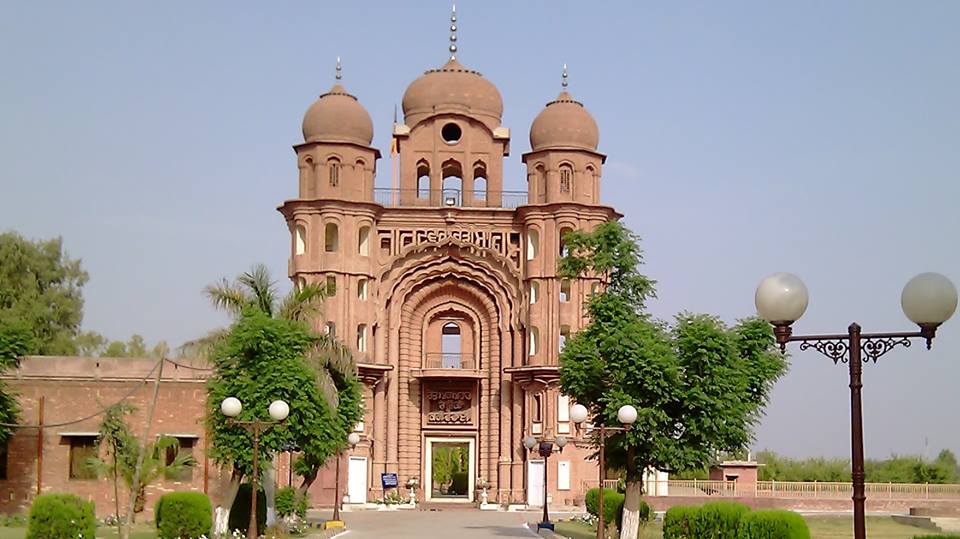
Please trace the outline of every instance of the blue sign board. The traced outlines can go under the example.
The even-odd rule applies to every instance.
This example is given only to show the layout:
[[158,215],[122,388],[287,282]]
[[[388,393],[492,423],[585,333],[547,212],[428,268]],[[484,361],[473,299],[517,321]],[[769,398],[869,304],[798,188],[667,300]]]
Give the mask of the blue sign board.
[[396,473],[382,473],[381,478],[382,488],[398,488],[398,479]]

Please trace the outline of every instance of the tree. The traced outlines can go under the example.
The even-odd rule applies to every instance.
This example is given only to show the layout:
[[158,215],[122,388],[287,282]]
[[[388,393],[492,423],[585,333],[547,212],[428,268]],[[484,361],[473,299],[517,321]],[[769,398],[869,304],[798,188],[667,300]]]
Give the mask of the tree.
[[69,355],[76,353],[75,337],[80,333],[83,303],[81,288],[88,279],[88,274],[81,268],[80,261],[69,258],[63,250],[61,238],[31,242],[14,232],[0,233],[0,327],[12,324],[25,324],[32,336],[30,348],[24,354]]
[[326,460],[347,445],[347,435],[362,416],[360,383],[352,373],[343,377],[338,406],[333,407],[317,388],[319,373],[315,364],[308,360],[320,337],[310,332],[305,323],[272,317],[252,304],[244,309],[228,333],[217,343],[211,356],[216,371],[208,382],[207,424],[212,444],[211,456],[218,464],[232,466],[232,488],[223,506],[230,507],[241,480],[252,473],[252,435],[244,429],[233,427],[219,411],[223,399],[230,396],[238,398],[244,405],[240,420],[267,419],[267,407],[272,400],[283,399],[290,405],[290,415],[283,424],[275,426],[261,436],[260,447],[264,459],[269,460],[272,454],[289,445],[299,447],[303,454],[297,465],[310,467],[299,471],[304,477],[303,491],[315,478],[317,472]]
[[[0,322],[0,373],[15,366],[20,358],[33,348],[34,337],[29,326],[20,320],[6,323]],[[18,423],[20,416],[20,408],[15,394],[8,386],[5,381],[0,380],[0,423],[11,425]],[[5,426],[0,426],[0,444],[6,444],[13,431],[13,427]]]
[[161,341],[152,348],[148,350],[145,340],[140,334],[133,334],[128,341],[112,341],[108,343],[102,342],[101,348],[92,350],[93,353],[87,355],[98,355],[102,357],[129,358],[145,358],[149,357],[158,359],[167,356],[169,352],[169,347],[165,341]]
[[730,329],[714,316],[684,313],[677,316],[672,325],[653,319],[645,310],[645,302],[655,295],[654,282],[639,272],[642,257],[637,238],[617,221],[600,225],[592,232],[573,231],[564,237],[569,252],[560,262],[560,275],[570,278],[592,276],[600,278],[606,286],[587,301],[589,323],[568,341],[560,357],[560,389],[591,410],[593,424],[615,424],[617,408],[628,403],[638,409],[638,419],[629,432],[610,437],[607,446],[607,465],[625,471],[626,491],[621,537],[633,539],[638,535],[642,471],[653,468],[670,472],[703,468],[717,453],[738,451],[747,445],[775,381],[786,371],[786,362],[774,346],[773,332],[767,323],[757,319],[745,319]]
[[[108,408],[99,428],[98,441],[107,458],[93,457],[87,463],[98,475],[112,477],[114,488],[116,516],[122,523],[119,507],[118,479],[122,479],[127,487],[127,492],[135,491],[134,515],[144,510],[146,497],[146,487],[162,477],[176,475],[197,463],[191,455],[179,453],[179,444],[176,438],[167,436],[160,436],[156,441],[147,443],[143,448],[126,421],[126,416],[135,411],[134,407],[124,404],[118,404]],[[135,486],[136,465],[142,449],[143,458],[139,480]]]

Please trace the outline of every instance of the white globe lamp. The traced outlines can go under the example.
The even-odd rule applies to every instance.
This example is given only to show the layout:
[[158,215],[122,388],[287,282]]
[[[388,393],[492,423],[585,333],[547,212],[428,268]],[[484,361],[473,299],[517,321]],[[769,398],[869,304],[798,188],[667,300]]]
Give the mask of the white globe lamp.
[[901,297],[901,306],[908,319],[921,326],[939,326],[953,315],[957,307],[958,301],[957,289],[949,279],[941,274],[929,272],[920,274],[914,277],[905,285]]
[[274,400],[269,406],[268,412],[271,418],[275,421],[283,421],[289,416],[289,405],[282,400]]
[[631,405],[625,405],[620,407],[617,414],[618,421],[624,425],[629,426],[635,423],[638,417],[638,413],[635,407]]
[[360,436],[357,432],[353,432],[348,435],[347,440],[351,447],[353,447],[357,445],[360,441]]
[[579,424],[585,422],[588,416],[588,412],[587,408],[583,405],[578,403],[572,406],[570,412],[570,418],[574,423]]
[[809,297],[807,289],[801,279],[795,275],[788,273],[776,273],[764,279],[756,289],[755,298],[755,303],[758,314],[764,319],[775,325],[790,325],[803,315],[808,305]]
[[231,418],[236,418],[242,412],[242,405],[240,400],[234,397],[226,397],[221,404],[221,411],[224,416]]

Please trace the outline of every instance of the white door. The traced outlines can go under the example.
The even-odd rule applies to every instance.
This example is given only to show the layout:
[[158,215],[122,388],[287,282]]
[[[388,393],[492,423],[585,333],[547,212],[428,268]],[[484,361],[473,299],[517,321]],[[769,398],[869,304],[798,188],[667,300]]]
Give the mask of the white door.
[[348,473],[348,495],[349,503],[354,504],[362,504],[366,503],[367,484],[367,458],[363,457],[351,457],[349,458]]
[[544,460],[528,460],[527,495],[527,504],[530,506],[543,506],[543,490]]

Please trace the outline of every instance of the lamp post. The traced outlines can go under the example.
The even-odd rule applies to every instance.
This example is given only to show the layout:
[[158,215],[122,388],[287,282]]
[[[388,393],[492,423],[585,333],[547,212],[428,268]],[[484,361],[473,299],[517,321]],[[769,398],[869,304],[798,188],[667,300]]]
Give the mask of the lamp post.
[[759,315],[773,325],[776,340],[783,352],[788,342],[800,342],[800,350],[814,349],[834,361],[848,362],[851,409],[852,474],[855,539],[865,539],[865,484],[861,391],[862,387],[862,364],[871,360],[875,362],[880,357],[899,345],[910,347],[912,338],[923,338],[929,350],[938,327],[953,315],[958,301],[957,290],[945,276],[934,273],[923,273],[910,280],[904,288],[901,297],[901,305],[906,317],[919,326],[919,331],[884,333],[862,333],[859,325],[855,322],[850,325],[846,334],[796,336],[792,334],[792,324],[804,314],[808,303],[807,288],[797,276],[787,273],[778,273],[765,278],[756,289],[755,302]]
[[566,438],[562,436],[558,436],[555,440],[551,440],[544,438],[538,440],[533,436],[526,436],[523,441],[524,446],[532,453],[537,452],[544,460],[543,487],[543,510],[542,521],[537,524],[538,529],[545,529],[554,530],[554,526],[549,518],[547,498],[548,498],[548,487],[547,483],[548,475],[548,460],[554,449],[554,444],[561,453],[567,442]]
[[248,539],[257,539],[258,535],[257,516],[257,496],[259,472],[259,446],[260,436],[275,425],[285,420],[289,414],[289,405],[281,400],[275,400],[268,406],[268,412],[271,420],[240,420],[236,419],[242,411],[242,403],[236,397],[226,397],[221,404],[221,411],[227,418],[228,424],[239,426],[251,433],[253,437],[253,443],[251,487],[250,518],[247,534]]
[[[605,441],[608,434],[628,431],[636,421],[638,416],[636,408],[630,405],[625,405],[618,408],[617,419],[624,426],[620,427],[608,426],[603,424],[586,428],[586,433],[597,432],[599,444],[599,486],[597,539],[604,539],[605,533],[604,508],[604,494],[605,462]],[[571,408],[570,418],[579,428],[588,419],[588,411],[586,407],[578,403]]]
[[[338,450],[336,457],[335,472],[335,492],[336,498],[334,501],[334,509],[332,519],[333,523],[340,523],[342,528],[342,522],[340,518],[340,511],[343,498],[340,487],[340,462],[342,454],[342,450]],[[360,438],[359,433],[352,432],[348,435],[347,440],[352,450],[359,442]]]

